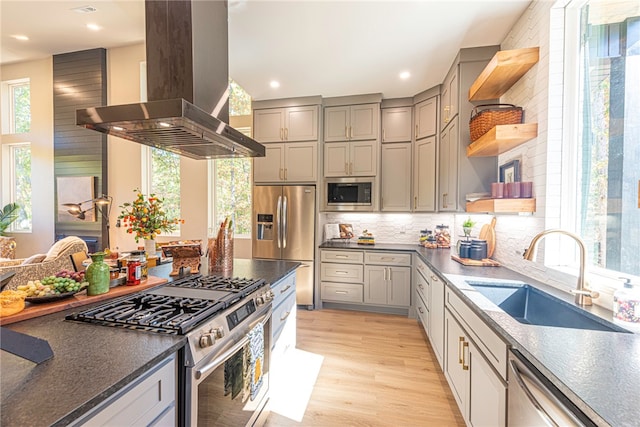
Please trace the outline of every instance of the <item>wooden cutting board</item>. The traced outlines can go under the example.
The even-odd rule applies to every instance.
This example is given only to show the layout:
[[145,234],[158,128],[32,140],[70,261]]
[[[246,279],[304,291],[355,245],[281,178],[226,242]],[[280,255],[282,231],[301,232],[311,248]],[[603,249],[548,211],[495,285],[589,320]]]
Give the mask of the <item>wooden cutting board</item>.
[[495,231],[496,217],[493,217],[490,223],[483,225],[479,234],[479,239],[487,241],[487,258],[491,258],[493,255],[495,250],[496,240]]
[[5,325],[65,310],[70,308],[82,306],[133,293],[153,287],[167,282],[166,279],[153,276],[149,276],[147,280],[138,285],[132,286],[118,286],[110,289],[108,293],[92,296],[87,296],[85,292],[81,292],[68,298],[41,304],[26,303],[25,309],[15,314],[5,317],[0,317],[0,325]]
[[486,258],[482,260],[477,260],[466,258],[461,258],[455,255],[451,255],[451,259],[452,259],[466,266],[474,266],[493,267],[497,267],[501,264],[496,261]]

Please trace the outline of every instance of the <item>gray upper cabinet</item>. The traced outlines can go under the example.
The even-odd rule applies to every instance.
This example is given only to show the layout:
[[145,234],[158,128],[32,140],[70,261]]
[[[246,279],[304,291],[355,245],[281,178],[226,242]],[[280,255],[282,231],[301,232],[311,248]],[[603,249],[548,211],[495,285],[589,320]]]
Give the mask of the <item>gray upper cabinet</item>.
[[[451,69],[445,79],[442,90],[441,99],[441,127],[443,128],[455,118],[458,114],[459,96],[460,92],[458,66],[456,63]],[[463,91],[465,94],[467,91]]]
[[437,134],[438,129],[437,120],[437,97],[432,97],[415,105],[414,110],[415,134],[415,139],[417,140]]
[[328,107],[324,108],[324,142],[335,142],[357,140],[374,140],[378,138],[378,134],[380,110],[379,104],[376,103],[372,104],[368,104]]
[[497,178],[497,157],[466,157],[466,149],[470,142],[468,120],[474,105],[468,101],[467,96],[470,87],[484,69],[495,53],[499,50],[499,46],[485,46],[478,48],[466,48],[459,51],[443,84],[441,96],[441,131],[438,155],[439,174],[437,206],[440,211],[464,211],[466,207],[465,199],[468,194],[477,193],[490,193],[490,184]]
[[413,211],[417,212],[422,211],[432,212],[436,210],[435,196],[436,192],[436,135],[420,139],[415,142],[413,157],[414,166],[413,169]]
[[[382,143],[407,142],[411,141],[412,137],[412,117],[413,107],[405,107],[383,108],[381,113],[382,119]],[[434,133],[435,131],[435,122],[434,124]]]
[[317,105],[310,106],[302,106],[279,108],[260,109],[254,110],[254,123],[253,131],[254,139],[261,143],[314,141],[318,140],[318,129],[319,109]]
[[411,142],[402,142],[404,143],[386,144],[382,145],[381,197],[381,211],[409,212],[411,209],[411,180],[412,146]]

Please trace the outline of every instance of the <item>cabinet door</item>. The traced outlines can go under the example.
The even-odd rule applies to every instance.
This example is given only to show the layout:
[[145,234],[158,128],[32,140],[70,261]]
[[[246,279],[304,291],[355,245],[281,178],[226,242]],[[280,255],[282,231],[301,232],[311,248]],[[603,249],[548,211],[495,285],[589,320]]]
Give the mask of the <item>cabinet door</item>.
[[355,141],[350,143],[349,164],[349,175],[354,176],[375,176],[377,172],[377,141]]
[[317,182],[317,142],[304,142],[302,143],[288,143],[284,144],[285,152],[285,170],[284,177],[286,181],[305,182]]
[[456,65],[450,72],[445,79],[441,96],[441,127],[443,128],[454,119],[458,112],[459,83],[458,74],[458,66]]
[[387,271],[387,267],[379,266],[365,266],[364,274],[364,302],[371,304],[378,304],[387,305],[387,283],[386,279]]
[[429,337],[437,359],[441,367],[443,367],[444,345],[444,297],[445,299],[444,290],[444,283],[429,270],[429,289],[431,293],[430,298],[430,311],[429,313],[430,317],[429,326],[430,324]]
[[423,138],[437,134],[437,97],[434,97],[421,102],[415,106],[415,111],[414,115],[415,119],[415,136],[417,140]]
[[254,182],[282,182],[284,179],[284,144],[280,143],[275,144],[265,144],[265,157],[256,157],[253,159],[254,177]]
[[469,370],[470,379],[468,409],[468,415],[471,426],[496,426],[498,427],[506,425],[506,398],[507,390],[505,386],[491,368],[489,364],[471,341],[468,348]]
[[339,141],[348,141],[348,133],[350,110],[350,106],[341,106],[339,107],[326,107],[324,110],[324,142]]
[[435,202],[436,192],[436,138],[433,136],[416,141],[414,155],[414,166],[413,170],[414,182],[413,190],[414,198],[414,202],[413,211],[436,211],[436,206]]
[[406,143],[386,144],[382,145],[381,176],[381,187],[382,191],[381,206],[381,210],[386,211],[410,211],[411,207],[411,142]]
[[450,123],[442,134],[439,155],[439,198],[438,203],[440,211],[453,211],[457,210],[457,202],[458,196],[457,192],[458,180],[458,122],[457,119]]
[[390,108],[382,109],[382,143],[393,142],[402,142],[411,141],[412,133],[412,107],[398,107],[396,108]]
[[388,304],[391,305],[403,307],[408,307],[410,304],[410,294],[411,284],[410,275],[411,277],[410,267],[387,267],[388,281],[387,296]]
[[446,345],[445,360],[445,375],[463,416],[467,420],[467,407],[466,403],[468,400],[468,370],[463,369],[464,355],[465,350],[464,345],[466,338],[464,331],[458,323],[449,312],[445,309],[445,341]]
[[318,141],[318,106],[305,106],[303,107],[290,107],[285,110],[285,130],[284,135],[286,140],[291,142],[298,141]]
[[324,177],[341,177],[348,176],[349,172],[349,151],[350,147],[348,142],[336,142],[332,143],[324,143]]
[[262,143],[277,142],[281,142],[284,138],[284,127],[285,109],[280,108],[276,109],[254,110],[253,127],[253,138],[257,141]]
[[364,140],[377,139],[378,135],[379,119],[379,104],[365,104],[352,106],[350,111],[349,136],[349,140]]

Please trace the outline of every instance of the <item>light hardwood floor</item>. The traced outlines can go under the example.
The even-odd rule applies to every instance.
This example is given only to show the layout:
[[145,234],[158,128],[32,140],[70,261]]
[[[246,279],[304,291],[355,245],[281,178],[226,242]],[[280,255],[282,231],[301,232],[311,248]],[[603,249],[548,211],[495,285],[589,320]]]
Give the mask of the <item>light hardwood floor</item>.
[[267,426],[463,426],[464,422],[438,363],[421,327],[416,320],[398,316],[349,311],[324,309],[313,311],[298,310],[297,349],[323,356],[322,364],[302,421],[298,422],[272,412],[266,422]]

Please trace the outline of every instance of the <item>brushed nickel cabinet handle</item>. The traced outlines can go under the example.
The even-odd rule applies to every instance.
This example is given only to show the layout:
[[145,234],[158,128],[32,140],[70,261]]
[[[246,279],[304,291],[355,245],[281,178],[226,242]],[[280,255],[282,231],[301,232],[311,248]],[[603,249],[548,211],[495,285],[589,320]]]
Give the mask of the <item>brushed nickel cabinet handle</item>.
[[283,321],[291,314],[291,311],[288,311],[284,313],[283,316],[280,317],[280,320]]
[[284,135],[285,135],[284,139],[287,140],[288,140],[288,128],[285,128]]
[[287,286],[280,290],[280,292],[281,294],[285,292],[292,287],[290,286],[292,285],[287,285]]
[[281,167],[279,170],[279,178],[280,180],[284,180],[283,175],[283,170]]
[[286,182],[287,178],[287,173],[288,169],[286,167],[284,170],[284,179]]
[[348,175],[349,175],[349,163],[347,162],[345,162],[345,174]]
[[384,142],[386,139],[386,134],[385,129],[383,129],[382,136],[382,141]]
[[418,131],[419,128],[417,123],[415,126],[415,138],[417,139],[419,134]]
[[335,291],[336,294],[345,294],[345,295],[349,293],[346,291]]
[[284,140],[284,129],[282,128],[280,128],[280,140]]
[[414,209],[417,209],[417,196],[415,196],[414,199]]
[[349,175],[353,175],[353,162],[350,162],[349,171]]

